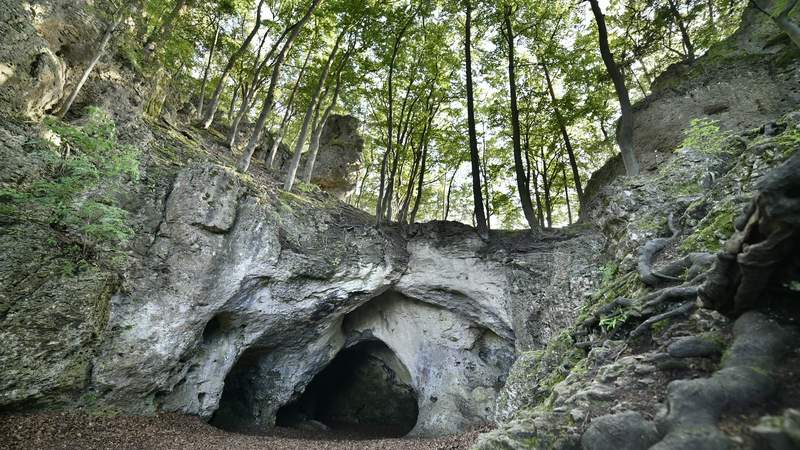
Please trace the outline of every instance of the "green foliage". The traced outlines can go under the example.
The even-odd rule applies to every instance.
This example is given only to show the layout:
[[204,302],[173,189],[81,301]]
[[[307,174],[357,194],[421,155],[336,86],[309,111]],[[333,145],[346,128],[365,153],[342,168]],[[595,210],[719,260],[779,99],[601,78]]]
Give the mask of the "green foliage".
[[684,130],[684,139],[681,146],[687,148],[709,155],[717,155],[726,151],[726,143],[731,136],[730,132],[722,131],[718,125],[718,121],[705,118],[696,118],[691,120],[690,127]]
[[86,123],[76,126],[51,118],[46,120],[46,126],[61,142],[59,148],[49,144],[40,145],[34,154],[44,169],[42,177],[20,186],[7,186],[0,188],[0,215],[11,221],[30,221],[49,225],[62,232],[65,240],[79,243],[84,257],[90,252],[116,252],[119,246],[129,240],[133,233],[126,221],[127,212],[119,207],[116,197],[121,194],[123,183],[129,179],[135,181],[139,177],[138,151],[132,147],[120,144],[116,137],[115,124],[104,112],[96,108],[88,108]]
[[[267,119],[274,133],[285,110],[292,112],[284,137],[289,146],[295,139],[328,51],[339,32],[347,31],[342,49],[353,49],[342,69],[342,90],[335,112],[357,115],[364,125],[364,167],[349,203],[374,212],[383,177],[392,182],[391,210],[396,221],[405,205],[419,204],[417,220],[446,219],[472,223],[471,179],[467,141],[464,75],[464,3],[455,1],[381,2],[374,0],[325,0],[288,52],[275,95],[277,113]],[[615,152],[614,123],[618,114],[616,95],[598,51],[596,26],[585,5],[567,1],[513,0],[473,2],[473,67],[475,74],[476,116],[485,202],[493,227],[515,228],[525,225],[519,206],[511,143],[510,106],[504,12],[510,6],[520,121],[528,181],[547,221],[558,227],[578,217],[580,207],[561,129],[565,129],[574,151],[578,173],[584,182]],[[208,98],[219,82],[223,86],[217,121],[225,123],[228,110],[237,109],[250,85],[259,87],[251,101],[251,119],[263,103],[271,65],[258,74],[259,62],[308,6],[308,1],[265,1],[261,10],[261,27],[247,51],[237,57],[223,81],[221,73],[255,24],[257,0],[143,0],[118,44],[117,58],[156,88],[150,90],[146,110],[152,116],[181,109],[201,96]],[[739,53],[718,43],[737,27],[744,2],[692,0],[671,4],[649,0],[611,0],[603,5],[612,47],[634,101],[648,93],[656,75],[672,64],[707,52],[728,57]],[[687,143],[709,152],[720,147],[714,122],[698,122],[688,131]],[[428,150],[422,191],[417,194],[421,148]],[[546,65],[554,89],[551,97],[543,72]],[[288,98],[296,81],[300,87],[290,106]],[[707,64],[696,61],[691,70],[706,70]],[[209,79],[200,92],[207,63]],[[299,75],[308,54],[308,70]],[[334,76],[324,82],[330,89]]]
[[600,327],[606,334],[611,333],[617,329],[618,327],[626,322],[630,316],[628,310],[619,308],[611,315],[602,317],[599,322]]
[[728,239],[734,232],[734,221],[736,216],[737,210],[733,204],[725,203],[716,207],[699,223],[697,227],[681,244],[679,248],[684,253],[701,251],[712,252],[716,252],[720,250],[724,241]]

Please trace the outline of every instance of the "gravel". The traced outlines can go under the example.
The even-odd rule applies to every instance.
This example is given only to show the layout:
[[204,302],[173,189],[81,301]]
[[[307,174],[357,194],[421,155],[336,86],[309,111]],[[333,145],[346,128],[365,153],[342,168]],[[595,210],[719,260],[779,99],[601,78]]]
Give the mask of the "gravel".
[[212,427],[196,417],[172,414],[149,417],[123,416],[97,416],[75,413],[48,413],[27,415],[0,415],[0,449],[145,449],[149,450],[174,449],[300,449],[304,450],[331,449],[438,449],[445,450],[468,449],[475,441],[480,433],[488,430],[474,430],[457,435],[427,439],[361,439],[357,436],[304,432],[288,429],[275,428],[263,434],[251,435],[231,433]]

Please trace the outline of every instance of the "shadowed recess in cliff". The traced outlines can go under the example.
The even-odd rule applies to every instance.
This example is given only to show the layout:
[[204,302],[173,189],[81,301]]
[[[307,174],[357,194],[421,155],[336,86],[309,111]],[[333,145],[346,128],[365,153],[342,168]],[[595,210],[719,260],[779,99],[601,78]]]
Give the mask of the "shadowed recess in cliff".
[[346,432],[364,436],[387,437],[400,437],[406,435],[416,425],[418,413],[417,396],[412,386],[410,374],[391,349],[381,341],[369,341],[357,344],[340,352],[328,366],[316,375],[300,397],[279,410],[276,421],[277,426],[305,428],[330,429],[336,432]]

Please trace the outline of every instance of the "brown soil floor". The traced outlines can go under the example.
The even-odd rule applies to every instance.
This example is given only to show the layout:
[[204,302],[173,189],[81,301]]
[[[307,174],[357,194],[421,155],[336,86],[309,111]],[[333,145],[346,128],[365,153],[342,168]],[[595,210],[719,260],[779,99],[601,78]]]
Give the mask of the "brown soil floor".
[[179,449],[300,449],[304,450],[329,449],[437,449],[445,450],[468,449],[475,441],[480,431],[471,431],[463,434],[429,439],[361,439],[357,436],[326,433],[315,433],[277,428],[261,435],[250,435],[231,433],[212,427],[196,417],[177,415],[164,415],[153,417],[132,417],[128,416],[104,417],[64,413],[26,415],[0,415],[0,449],[140,449],[144,450]]

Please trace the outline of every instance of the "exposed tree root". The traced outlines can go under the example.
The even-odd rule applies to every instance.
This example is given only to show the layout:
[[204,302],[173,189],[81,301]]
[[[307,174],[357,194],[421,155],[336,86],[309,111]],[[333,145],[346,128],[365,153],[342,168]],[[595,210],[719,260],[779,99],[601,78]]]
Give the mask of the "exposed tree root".
[[695,301],[690,301],[664,313],[653,316],[643,322],[629,334],[632,337],[637,337],[650,330],[653,325],[661,321],[678,316],[687,316],[696,310],[698,306]]
[[679,281],[678,278],[672,275],[653,271],[653,260],[657,254],[664,250],[678,235],[680,231],[675,223],[674,214],[670,213],[668,220],[668,225],[672,234],[669,238],[657,238],[649,241],[642,247],[639,252],[637,268],[642,282],[649,286],[654,287],[666,281]]
[[699,449],[725,449],[733,447],[733,443],[717,426],[722,412],[739,410],[763,403],[776,391],[776,385],[773,374],[782,357],[796,344],[797,335],[794,330],[783,327],[760,313],[752,311],[741,316],[736,322],[733,330],[735,337],[720,370],[708,378],[674,381],[669,384],[666,407],[657,418],[657,428],[665,434],[661,442],[650,448],[656,450]]
[[764,291],[769,286],[780,286],[797,277],[800,272],[800,259],[798,255],[800,248],[800,152],[796,152],[782,165],[773,171],[759,183],[759,193],[737,222],[737,231],[725,245],[724,250],[718,254],[715,263],[699,293],[704,306],[729,314],[737,315],[755,306],[764,304]]

